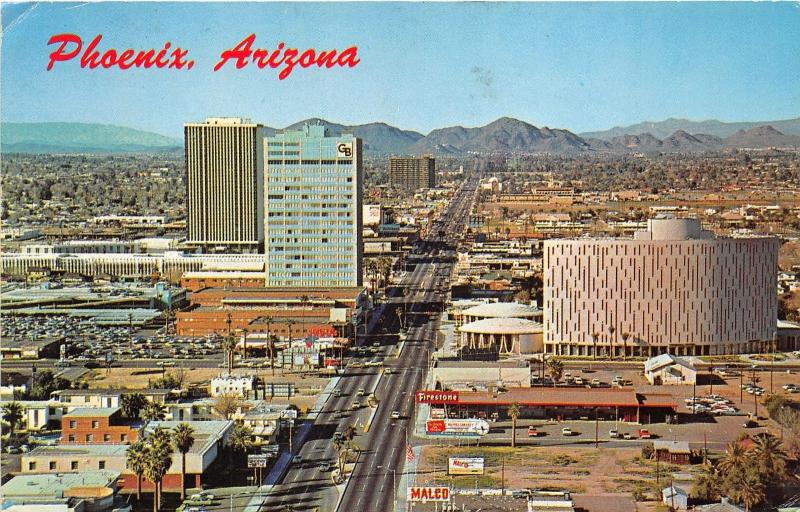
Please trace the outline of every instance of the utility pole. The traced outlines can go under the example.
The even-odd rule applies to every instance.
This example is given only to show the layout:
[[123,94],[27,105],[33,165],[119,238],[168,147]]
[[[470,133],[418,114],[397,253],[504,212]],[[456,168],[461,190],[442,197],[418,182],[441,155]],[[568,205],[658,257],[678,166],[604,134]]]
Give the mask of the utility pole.
[[505,461],[505,457],[502,458],[501,477],[501,488],[502,492],[501,495],[505,495],[505,479],[504,475]]
[[595,407],[595,449],[599,448],[599,426],[598,409],[599,408]]

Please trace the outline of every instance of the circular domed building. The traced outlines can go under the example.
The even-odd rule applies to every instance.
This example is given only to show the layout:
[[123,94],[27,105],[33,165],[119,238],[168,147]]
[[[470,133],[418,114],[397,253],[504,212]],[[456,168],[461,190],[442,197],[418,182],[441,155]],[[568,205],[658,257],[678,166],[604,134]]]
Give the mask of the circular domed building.
[[495,318],[520,318],[535,321],[540,323],[543,318],[543,311],[537,307],[515,302],[494,302],[477,305],[464,310],[462,314],[462,323],[469,323],[484,319]]
[[543,346],[543,324],[524,318],[512,318],[496,317],[482,319],[464,324],[459,329],[461,336],[460,346],[462,357],[469,359],[496,359],[501,355],[516,355],[527,354],[541,351]]

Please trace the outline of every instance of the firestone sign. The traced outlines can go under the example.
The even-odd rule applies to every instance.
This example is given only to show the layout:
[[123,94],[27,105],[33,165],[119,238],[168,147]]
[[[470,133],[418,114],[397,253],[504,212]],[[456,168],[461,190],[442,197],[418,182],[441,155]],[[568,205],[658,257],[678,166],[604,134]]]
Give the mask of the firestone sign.
[[416,403],[437,404],[454,404],[458,403],[459,396],[458,392],[452,391],[418,391],[415,393]]
[[408,501],[413,502],[437,501],[438,502],[449,501],[450,495],[450,489],[447,487],[410,487],[408,490]]

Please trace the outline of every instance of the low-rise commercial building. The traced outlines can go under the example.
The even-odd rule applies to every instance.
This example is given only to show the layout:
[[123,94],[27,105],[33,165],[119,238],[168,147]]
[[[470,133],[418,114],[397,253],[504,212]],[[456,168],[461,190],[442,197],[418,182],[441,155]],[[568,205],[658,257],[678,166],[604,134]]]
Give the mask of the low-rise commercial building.
[[671,354],[661,354],[644,362],[644,376],[650,384],[657,385],[688,385],[696,383],[697,371],[693,358],[675,356]]
[[500,356],[528,354],[542,351],[542,337],[543,325],[523,318],[486,318],[461,325],[458,329],[461,336],[460,346],[461,356],[466,359],[495,359]]
[[4,511],[23,512],[105,512],[111,510],[117,491],[117,485],[120,475],[119,471],[103,470],[82,471],[84,472],[29,474],[17,475],[0,487],[0,504]]

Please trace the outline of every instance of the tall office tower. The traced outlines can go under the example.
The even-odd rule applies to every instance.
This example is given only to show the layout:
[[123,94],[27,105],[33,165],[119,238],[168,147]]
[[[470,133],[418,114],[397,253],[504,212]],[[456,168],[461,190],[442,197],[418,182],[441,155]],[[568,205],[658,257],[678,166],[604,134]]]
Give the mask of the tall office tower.
[[263,126],[241,118],[209,118],[203,123],[189,123],[184,126],[188,205],[188,243],[195,245],[207,252],[259,253],[263,248],[264,238],[264,189]]
[[390,157],[390,183],[392,187],[402,191],[413,192],[419,189],[428,188],[433,188],[436,186],[435,163],[435,158],[428,156],[420,157]]
[[332,136],[326,127],[321,125],[305,125],[301,130],[286,131],[264,139],[264,152],[266,156],[266,214],[265,219],[267,271],[266,286],[297,287],[345,287],[362,286],[362,141],[350,135]]

